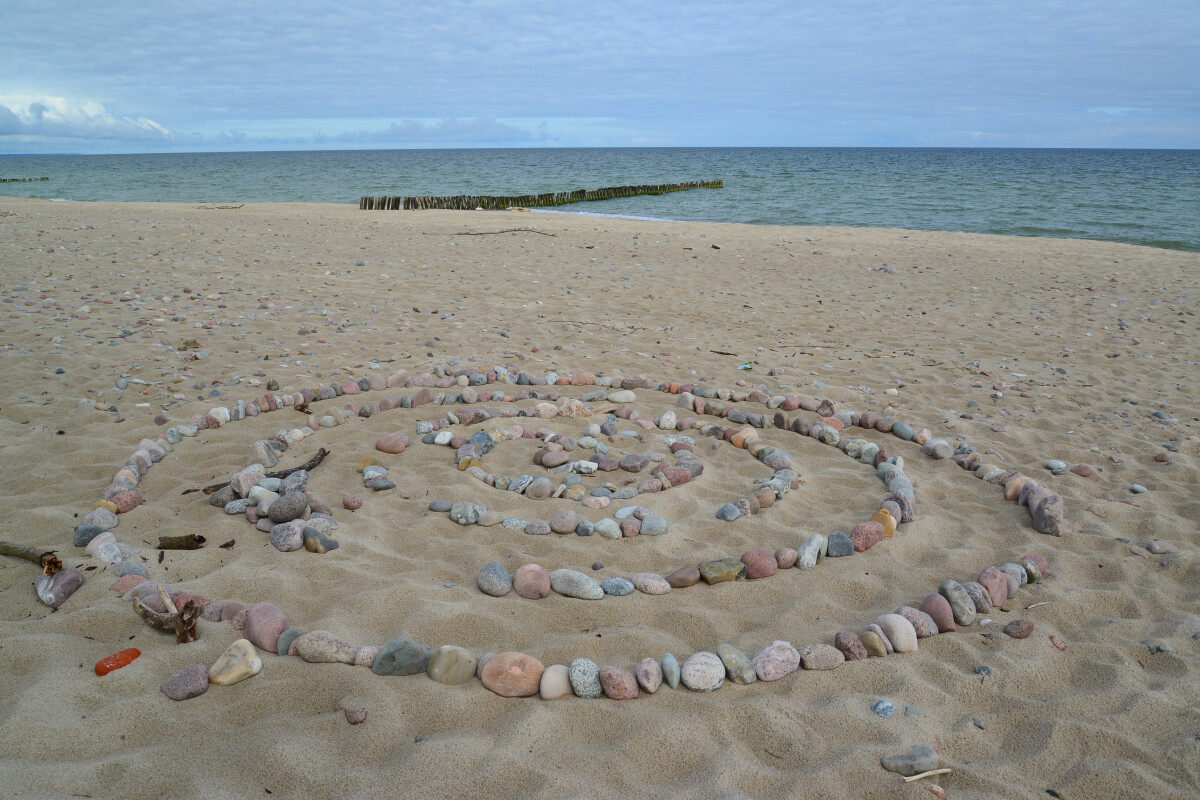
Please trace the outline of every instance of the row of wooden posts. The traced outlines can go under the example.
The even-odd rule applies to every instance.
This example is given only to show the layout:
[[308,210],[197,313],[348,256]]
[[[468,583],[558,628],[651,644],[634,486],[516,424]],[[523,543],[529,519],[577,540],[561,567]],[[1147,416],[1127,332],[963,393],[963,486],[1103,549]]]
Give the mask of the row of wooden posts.
[[30,182],[41,181],[49,181],[50,177],[40,177],[38,178],[0,178],[0,183]]
[[512,207],[544,207],[643,195],[657,195],[700,188],[716,189],[724,187],[721,180],[668,184],[627,186],[532,195],[508,196],[384,196],[360,198],[360,210],[421,210],[432,209],[455,210],[502,210]]

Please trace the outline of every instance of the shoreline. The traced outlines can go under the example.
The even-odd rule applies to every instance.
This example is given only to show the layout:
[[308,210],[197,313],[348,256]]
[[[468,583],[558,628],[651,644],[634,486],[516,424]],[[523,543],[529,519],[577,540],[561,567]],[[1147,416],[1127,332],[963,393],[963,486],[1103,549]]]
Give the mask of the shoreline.
[[[0,558],[0,647],[11,666],[0,724],[14,792],[129,796],[262,794],[371,795],[399,772],[443,795],[555,798],[596,794],[789,797],[800,779],[816,793],[908,797],[914,792],[879,762],[927,743],[955,773],[936,778],[951,796],[1157,796],[1195,789],[1195,708],[1200,707],[1197,507],[1200,254],[1110,242],[903,230],[649,221],[571,213],[540,217],[532,234],[530,213],[497,212],[482,219],[444,210],[368,215],[349,205],[265,203],[212,211],[191,204],[56,202],[8,199],[0,329],[0,429],[11,468],[0,475],[0,510],[11,523],[5,538],[56,550],[85,582],[54,614],[36,599],[32,564]],[[307,422],[290,407],[203,431],[139,478],[146,503],[119,516],[116,539],[139,548],[150,577],[213,600],[276,603],[296,627],[379,648],[399,636],[482,654],[510,648],[562,666],[579,657],[632,671],[638,658],[670,651],[680,658],[727,642],[750,656],[780,638],[822,642],[985,567],[1044,552],[1051,572],[984,630],[1029,618],[1036,632],[1023,642],[984,637],[978,624],[920,641],[920,650],[708,693],[663,689],[630,702],[502,699],[474,681],[459,687],[261,652],[262,674],[177,703],[158,687],[182,666],[213,663],[243,632],[207,619],[191,644],[151,629],[111,590],[115,568],[71,545],[72,532],[141,441],[240,401],[406,372],[414,377],[451,360],[463,371],[510,364],[532,375],[654,376],[674,383],[835,401],[845,408],[919,422],[952,445],[969,443],[1004,470],[1019,470],[1064,498],[1064,536],[1037,534],[1027,511],[973,474],[901,442],[919,513],[876,551],[764,579],[591,601],[486,596],[475,585],[482,565],[568,567],[601,579],[655,573],[854,528],[882,495],[880,479],[829,444],[768,426],[757,433],[790,459],[798,484],[777,506],[728,523],[713,516],[768,474],[762,462],[731,442],[695,435],[703,472],[684,484],[592,510],[564,497],[537,500],[499,491],[460,469],[446,448],[421,443],[416,424],[460,409],[534,406],[497,401],[358,414],[393,388],[311,402],[321,416],[352,403],[341,424],[291,444],[275,469],[296,466],[329,447],[309,486],[332,505],[338,550],[281,552],[251,524],[183,491],[227,480],[245,465],[253,442]],[[569,510],[594,521],[639,504],[667,522],[667,534],[616,539],[461,525],[427,508],[434,499],[475,502],[529,521]],[[482,455],[489,473],[544,475],[531,441]],[[648,420],[685,412],[674,396],[639,390],[633,408]],[[357,468],[368,456],[382,459],[395,488],[373,493]],[[588,418],[512,419],[579,440]],[[646,437],[601,439],[615,456],[644,455],[664,446]],[[92,665],[129,646],[143,654],[130,665],[99,678]],[[203,549],[158,553],[159,536],[204,534]],[[412,440],[401,454],[381,454],[375,441],[401,431]],[[638,485],[652,466],[640,475],[618,470],[584,482]],[[853,435],[896,450],[894,435],[858,428]],[[1053,474],[1047,460],[1090,469]],[[894,704],[890,719],[871,711],[880,700]],[[466,437],[490,425],[448,426]],[[341,507],[346,494],[362,497],[356,512]],[[190,759],[172,758],[186,740]]]

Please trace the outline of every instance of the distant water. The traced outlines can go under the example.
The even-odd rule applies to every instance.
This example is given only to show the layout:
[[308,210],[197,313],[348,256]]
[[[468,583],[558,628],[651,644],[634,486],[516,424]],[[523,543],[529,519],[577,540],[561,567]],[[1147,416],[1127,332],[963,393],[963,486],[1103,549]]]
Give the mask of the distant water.
[[0,177],[51,177],[44,183],[0,183],[0,194],[89,201],[258,202],[262,201],[356,203],[361,195],[525,194],[639,184],[722,178],[726,188],[621,199],[560,207],[564,211],[665,219],[788,225],[867,226],[1109,240],[1166,248],[1200,250],[1200,150],[1095,150],[856,148],[606,148],[566,149],[409,150],[0,157]]

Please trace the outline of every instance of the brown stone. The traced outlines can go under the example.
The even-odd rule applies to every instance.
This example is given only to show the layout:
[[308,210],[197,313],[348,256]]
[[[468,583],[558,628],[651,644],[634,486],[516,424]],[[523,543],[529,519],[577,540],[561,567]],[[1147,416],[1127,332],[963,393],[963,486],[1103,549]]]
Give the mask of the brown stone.
[[633,673],[617,667],[605,666],[600,671],[599,677],[604,694],[609,698],[615,700],[628,700],[637,699],[639,695],[639,689],[637,680]]
[[1006,634],[1015,639],[1023,639],[1029,636],[1032,632],[1034,628],[1034,622],[1027,620],[1016,620],[1006,624],[1003,630]]
[[701,577],[699,569],[696,565],[689,565],[673,572],[666,576],[666,579],[672,588],[686,588],[694,585],[699,582]]
[[530,697],[538,694],[544,665],[530,655],[510,651],[497,654],[483,669],[480,676],[481,681],[486,688],[503,697]]
[[856,552],[864,552],[885,539],[883,526],[876,522],[864,522],[857,525],[852,529],[850,536]]
[[748,551],[741,557],[741,562],[747,566],[746,579],[766,578],[774,575],[779,568],[773,551],[759,548]]
[[956,630],[952,609],[948,601],[941,594],[935,593],[927,596],[918,608],[934,620],[939,633],[952,632]]
[[836,634],[834,640],[834,646],[843,653],[846,661],[866,660],[869,655],[859,636],[853,632],[847,631],[843,631]]

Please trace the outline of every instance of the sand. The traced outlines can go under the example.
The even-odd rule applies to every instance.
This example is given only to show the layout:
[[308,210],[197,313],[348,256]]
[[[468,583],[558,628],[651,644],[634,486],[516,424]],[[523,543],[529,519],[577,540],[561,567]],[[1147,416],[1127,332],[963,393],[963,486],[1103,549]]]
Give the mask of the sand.
[[[112,204],[0,199],[1,308],[0,313],[1,538],[58,551],[87,581],[56,613],[38,602],[30,563],[0,557],[0,773],[6,797],[450,797],[493,798],[693,797],[927,797],[931,782],[953,797],[1184,797],[1200,787],[1200,570],[1197,559],[1197,416],[1200,255],[1099,242],[869,229],[763,227],[510,212],[361,212],[349,206]],[[811,439],[768,429],[761,436],[789,454],[804,483],[772,508],[730,524],[714,519],[714,508],[743,494],[766,469],[743,451],[700,438],[705,475],[686,486],[633,500],[669,520],[670,534],[622,541],[461,526],[425,509],[432,499],[473,500],[532,520],[568,507],[601,518],[566,500],[532,501],[492,489],[455,469],[452,450],[417,443],[389,461],[395,491],[365,494],[361,511],[336,510],[338,551],[278,553],[261,533],[183,490],[230,478],[255,440],[304,421],[287,409],[188,438],[142,480],[147,504],[121,517],[118,539],[144,548],[149,575],[215,600],[276,603],[303,630],[325,629],[360,645],[381,645],[400,635],[483,653],[515,649],[556,665],[581,657],[626,668],[669,650],[679,658],[729,642],[751,655],[777,639],[820,644],[991,565],[1036,551],[1051,561],[1045,582],[1025,588],[992,623],[920,641],[920,651],[703,694],[665,689],[632,702],[498,698],[476,681],[457,687],[266,654],[261,675],[181,703],[166,699],[158,685],[187,663],[212,663],[240,634],[225,623],[201,622],[201,640],[184,646],[149,628],[111,592],[112,570],[72,546],[72,530],[141,439],[211,408],[261,396],[269,378],[286,390],[403,369],[414,375],[450,358],[477,365],[516,363],[529,372],[585,372],[731,387],[740,379],[774,394],[832,398],[847,408],[891,412],[954,442],[959,434],[999,465],[1027,473],[1064,496],[1067,532],[1059,539],[1034,532],[1027,512],[969,473],[875,430],[863,435],[907,456],[920,516],[870,552],[763,580],[601,600],[491,598],[474,588],[475,572],[488,561],[629,576],[801,541],[869,519],[885,491],[869,470]],[[379,437],[446,411],[429,405],[356,420],[293,445],[279,466],[296,466],[325,445],[333,453],[313,474],[312,487],[337,507],[343,493],[364,491],[355,468]],[[934,746],[953,773],[908,784],[878,764],[918,743]],[[487,459],[495,472],[532,471],[532,444],[512,442]],[[158,535],[202,533],[206,548],[157,558]],[[144,653],[133,665],[99,678],[93,664],[126,646]],[[1024,617],[1037,627],[1025,641],[988,639],[979,634]],[[1095,477],[1052,476],[1042,465],[1052,458],[1096,468]],[[641,390],[637,410],[653,418],[675,398]],[[552,419],[545,426],[578,436],[582,420]],[[897,706],[890,720],[870,711],[883,698]],[[368,714],[352,727],[339,707]],[[154,382],[115,389],[118,377]]]

